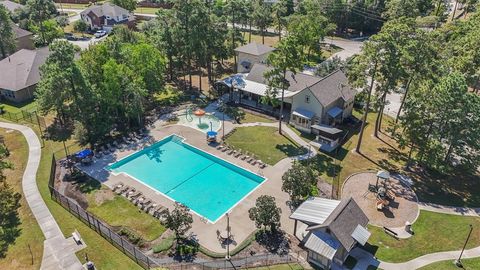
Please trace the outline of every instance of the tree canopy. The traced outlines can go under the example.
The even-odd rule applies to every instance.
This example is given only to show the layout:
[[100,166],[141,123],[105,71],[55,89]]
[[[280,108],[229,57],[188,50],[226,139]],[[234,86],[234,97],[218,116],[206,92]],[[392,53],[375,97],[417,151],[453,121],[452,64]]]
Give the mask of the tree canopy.
[[249,216],[251,220],[255,222],[257,228],[269,229],[271,232],[275,232],[280,225],[280,221],[281,209],[276,206],[275,199],[274,197],[266,195],[261,195],[263,196],[258,197],[256,201],[255,206],[249,209]]
[[7,9],[2,5],[0,5],[0,48],[1,58],[0,59],[4,58],[9,54],[13,52],[16,46],[15,43],[15,38],[14,33],[12,27],[13,22],[11,20]]

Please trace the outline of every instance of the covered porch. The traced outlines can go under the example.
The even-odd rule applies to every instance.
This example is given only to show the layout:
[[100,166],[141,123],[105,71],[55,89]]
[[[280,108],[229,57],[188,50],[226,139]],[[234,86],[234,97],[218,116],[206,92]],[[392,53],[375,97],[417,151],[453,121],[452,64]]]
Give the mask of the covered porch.
[[318,125],[312,125],[311,128],[313,134],[317,135],[315,140],[309,143],[326,152],[332,152],[340,145],[344,132],[341,130],[332,126],[324,125],[320,124]]
[[295,108],[297,109],[293,110],[291,114],[292,116],[290,120],[290,124],[294,126],[297,129],[307,133],[311,133],[312,131],[311,127],[315,122],[315,118],[316,116],[314,112],[301,108]]

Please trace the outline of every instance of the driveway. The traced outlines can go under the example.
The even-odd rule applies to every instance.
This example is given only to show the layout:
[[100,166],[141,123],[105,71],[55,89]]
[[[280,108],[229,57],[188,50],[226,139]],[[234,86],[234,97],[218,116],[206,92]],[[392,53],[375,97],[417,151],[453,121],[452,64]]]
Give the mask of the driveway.
[[342,50],[332,55],[330,58],[332,58],[336,56],[343,60],[345,60],[354,55],[360,53],[363,45],[363,40],[350,39],[334,38],[327,37],[324,40],[325,43],[337,46],[338,47],[342,48]]
[[85,50],[88,49],[89,46],[92,45],[96,44],[104,40],[108,35],[106,35],[100,38],[93,38],[86,40],[79,40],[73,41],[71,40],[67,41],[71,43],[71,44],[79,46],[81,50]]

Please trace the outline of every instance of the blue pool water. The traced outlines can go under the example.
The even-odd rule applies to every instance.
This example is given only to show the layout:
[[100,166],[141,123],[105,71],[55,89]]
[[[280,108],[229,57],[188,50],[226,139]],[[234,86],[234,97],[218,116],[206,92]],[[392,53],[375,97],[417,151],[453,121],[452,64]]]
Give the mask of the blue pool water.
[[266,179],[260,176],[223,160],[183,142],[181,138],[174,134],[166,138],[107,167],[112,173],[125,173],[162,193],[170,198],[187,206],[213,223]]

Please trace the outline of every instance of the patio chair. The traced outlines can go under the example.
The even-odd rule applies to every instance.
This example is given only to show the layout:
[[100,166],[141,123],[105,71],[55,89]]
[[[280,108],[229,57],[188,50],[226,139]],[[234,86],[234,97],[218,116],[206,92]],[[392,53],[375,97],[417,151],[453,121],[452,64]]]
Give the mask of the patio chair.
[[226,144],[223,149],[220,150],[223,152],[225,152],[230,149]]
[[241,157],[241,160],[246,160],[250,158],[250,155],[249,157],[248,152],[244,152],[246,153]]
[[266,167],[266,163],[262,162],[260,162],[259,165],[260,168],[263,169]]
[[96,149],[92,152],[94,152],[94,157],[99,158],[103,157],[102,156],[101,150],[100,152],[98,149]]
[[218,150],[222,150],[225,146],[222,144],[221,144],[215,148]]
[[152,204],[152,200],[148,199],[146,201],[140,204],[141,206],[139,207],[143,210],[145,210],[148,206]]
[[389,190],[387,190],[386,194],[387,198],[391,200],[392,201],[394,201],[396,197],[395,193],[393,191]]
[[107,155],[111,152],[104,146],[101,146],[101,150],[103,155]]
[[150,211],[156,207],[157,207],[157,204],[155,203],[151,203],[151,204],[144,208],[144,210],[146,213],[150,213]]
[[137,195],[140,193],[134,188],[132,188],[127,192],[123,194],[128,198],[132,198],[133,195]]
[[258,162],[258,160],[254,159],[253,158],[250,164],[252,165],[256,165]]
[[132,199],[134,200],[130,200],[134,203],[132,204],[138,205],[139,203],[143,203],[147,198],[141,194],[140,195],[134,198]]
[[152,212],[152,216],[158,218],[161,213],[164,209],[164,207],[160,206],[159,206],[155,208],[154,209]]
[[130,187],[126,185],[124,185],[124,186],[115,190],[115,193],[119,195],[120,195],[126,192],[130,189]]
[[242,154],[241,150],[240,152],[239,150],[234,156],[235,158],[239,158]]
[[383,210],[384,206],[382,201],[376,201],[376,209],[380,211],[381,210]]
[[227,152],[228,155],[233,155],[231,154],[235,152],[236,151],[232,148],[230,148]]
[[138,140],[140,140],[144,138],[145,137],[136,132],[133,132],[134,137]]
[[115,185],[114,186],[112,190],[114,191],[114,192],[119,189],[123,188],[125,185],[124,186],[123,182],[119,182]]
[[116,147],[113,146],[109,143],[107,143],[107,148],[111,151],[109,152],[114,152]]
[[135,138],[135,136],[131,133],[128,134],[128,139],[129,137],[132,142],[137,142],[137,138]]
[[123,142],[127,144],[128,145],[132,142],[130,141],[124,136],[122,138]]

